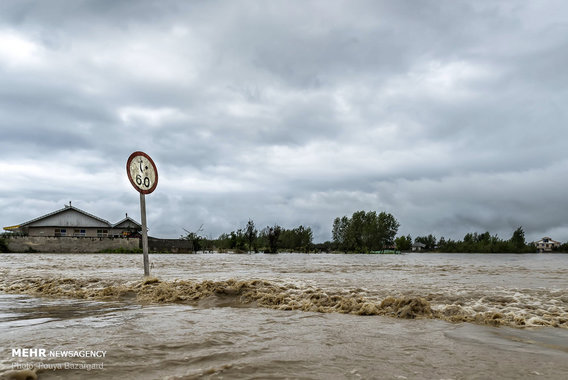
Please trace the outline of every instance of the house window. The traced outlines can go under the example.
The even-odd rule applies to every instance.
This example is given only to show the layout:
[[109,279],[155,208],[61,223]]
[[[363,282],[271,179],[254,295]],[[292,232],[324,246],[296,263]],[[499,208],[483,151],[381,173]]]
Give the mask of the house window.
[[66,229],[55,229],[55,236],[58,237],[62,236],[66,236]]
[[86,234],[86,230],[84,229],[75,229],[74,232],[73,236],[82,237],[84,237]]
[[106,229],[101,229],[97,230],[97,236],[100,237],[107,237],[108,235],[108,230]]

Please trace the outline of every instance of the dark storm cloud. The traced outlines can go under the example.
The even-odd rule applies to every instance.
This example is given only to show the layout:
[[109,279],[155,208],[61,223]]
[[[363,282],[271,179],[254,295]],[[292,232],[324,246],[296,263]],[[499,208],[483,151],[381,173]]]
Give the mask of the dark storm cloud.
[[77,206],[109,220],[120,219],[125,211],[137,216],[137,199],[124,174],[124,161],[133,150],[146,150],[158,164],[161,185],[148,199],[150,225],[154,235],[175,237],[202,224],[211,236],[242,227],[250,217],[261,227],[277,223],[290,227],[300,224],[313,226],[317,240],[329,239],[332,219],[359,210],[389,210],[401,221],[401,232],[461,238],[465,232],[487,230],[505,237],[522,224],[532,240],[549,233],[557,240],[568,240],[568,222],[560,189],[565,188],[566,86],[568,79],[568,19],[564,2],[386,1],[235,2],[141,1],[51,1],[9,1],[0,3],[0,163],[7,181],[0,185],[2,225],[10,225],[53,210],[73,199]]

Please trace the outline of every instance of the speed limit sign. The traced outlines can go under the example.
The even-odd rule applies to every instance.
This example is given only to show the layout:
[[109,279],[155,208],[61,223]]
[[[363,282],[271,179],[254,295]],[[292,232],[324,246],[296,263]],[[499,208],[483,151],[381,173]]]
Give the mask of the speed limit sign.
[[144,275],[149,277],[150,273],[149,268],[147,227],[146,214],[146,206],[145,195],[153,192],[157,186],[158,180],[158,174],[156,166],[152,159],[145,153],[140,151],[136,151],[130,155],[127,161],[126,168],[128,177],[132,185],[140,194],[140,203],[142,227],[142,243],[144,267]]
[[134,188],[139,192],[143,194],[151,194],[155,189],[158,182],[158,174],[156,166],[151,158],[146,153],[138,151],[131,154],[127,162],[127,167],[126,167],[129,179]]

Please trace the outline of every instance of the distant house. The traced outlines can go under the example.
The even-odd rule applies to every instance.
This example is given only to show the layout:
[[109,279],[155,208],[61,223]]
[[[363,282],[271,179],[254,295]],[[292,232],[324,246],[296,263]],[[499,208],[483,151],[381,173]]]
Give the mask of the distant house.
[[138,236],[142,228],[141,224],[127,216],[122,220],[117,223],[113,224],[103,219],[72,206],[71,203],[64,208],[17,225],[8,227],[4,227],[4,230],[29,236],[42,236],[46,237],[50,236],[61,237],[123,237]]
[[419,243],[414,243],[412,246],[412,251],[421,251],[425,249],[426,245],[418,242]]
[[535,243],[537,248],[538,253],[546,252],[550,252],[555,248],[559,247],[561,244],[560,242],[553,240],[549,237],[543,237],[543,238]]

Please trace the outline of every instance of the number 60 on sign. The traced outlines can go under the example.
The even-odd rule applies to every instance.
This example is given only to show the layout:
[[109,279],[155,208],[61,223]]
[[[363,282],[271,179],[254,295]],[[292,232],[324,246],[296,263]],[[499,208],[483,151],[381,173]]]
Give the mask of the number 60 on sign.
[[129,179],[134,188],[142,194],[148,194],[154,191],[157,185],[158,179],[158,174],[156,166],[151,158],[144,152],[137,151],[131,154],[127,162],[127,170]]

